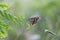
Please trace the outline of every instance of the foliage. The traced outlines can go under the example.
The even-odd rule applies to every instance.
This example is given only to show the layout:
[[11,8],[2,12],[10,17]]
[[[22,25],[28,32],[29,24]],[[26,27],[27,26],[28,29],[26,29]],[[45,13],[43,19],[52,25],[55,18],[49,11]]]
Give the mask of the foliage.
[[7,30],[10,28],[8,28],[9,26],[3,22],[0,21],[0,38],[4,38],[8,36]]
[[[18,25],[19,25],[18,22],[21,23],[21,25],[24,25],[22,26],[27,25],[25,27],[29,28],[26,30],[29,30],[30,25],[29,25],[23,16],[18,17],[11,15],[7,10],[3,10],[9,6],[5,4],[0,4],[0,7],[4,8],[0,10],[0,14],[1,18],[0,20],[4,22],[0,22],[0,38],[4,38],[8,36],[7,30],[11,27],[7,26],[10,24],[5,24],[6,22],[5,23],[6,19],[8,22],[9,20],[11,24],[12,22]],[[19,18],[19,19],[18,20],[18,18]],[[20,21],[21,22],[19,22],[19,21]]]
[[[0,38],[4,38],[8,36],[7,30],[9,29],[9,26],[3,22],[2,21],[0,18]],[[7,5],[3,4],[0,3],[0,7],[3,8],[7,8]],[[0,8],[0,14],[3,14],[1,12],[2,10]],[[0,17],[1,17],[1,16],[0,15]]]

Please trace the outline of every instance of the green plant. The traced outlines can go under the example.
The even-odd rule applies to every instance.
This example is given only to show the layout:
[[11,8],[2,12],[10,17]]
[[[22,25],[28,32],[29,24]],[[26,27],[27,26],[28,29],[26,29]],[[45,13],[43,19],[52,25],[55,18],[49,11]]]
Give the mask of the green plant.
[[[10,30],[14,28],[11,28],[10,25],[8,23],[14,23],[17,25],[21,25],[20,24],[26,27],[28,31],[29,29],[30,31],[30,26],[26,20],[25,20],[24,16],[17,17],[13,15],[12,15],[7,11],[8,7],[9,6],[5,4],[1,4],[0,2],[0,9],[1,7],[0,14],[0,38],[3,38],[8,37],[8,33],[7,32],[9,28]],[[10,21],[7,23],[6,21]],[[3,22],[2,23],[2,21],[3,21]]]

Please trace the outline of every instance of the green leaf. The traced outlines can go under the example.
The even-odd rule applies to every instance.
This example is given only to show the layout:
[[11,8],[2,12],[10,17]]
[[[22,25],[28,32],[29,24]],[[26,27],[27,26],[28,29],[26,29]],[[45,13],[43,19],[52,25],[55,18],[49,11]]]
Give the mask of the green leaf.
[[0,38],[6,38],[8,35],[7,31],[3,29],[4,30],[1,30],[0,34]]
[[0,38],[4,38],[8,36],[7,30],[9,29],[9,26],[6,24],[0,21]]
[[2,3],[0,3],[0,7],[1,7],[5,9],[9,8],[8,7],[8,4]]
[[9,29],[9,26],[6,24],[2,22],[0,22],[0,26],[1,26],[5,29]]

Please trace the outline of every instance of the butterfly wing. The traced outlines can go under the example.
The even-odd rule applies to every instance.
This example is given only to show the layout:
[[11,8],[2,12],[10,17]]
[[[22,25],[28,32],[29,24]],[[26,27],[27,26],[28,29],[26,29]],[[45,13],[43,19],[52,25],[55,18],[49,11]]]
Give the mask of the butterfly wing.
[[39,17],[33,17],[29,19],[30,24],[33,25],[37,23],[39,19]]

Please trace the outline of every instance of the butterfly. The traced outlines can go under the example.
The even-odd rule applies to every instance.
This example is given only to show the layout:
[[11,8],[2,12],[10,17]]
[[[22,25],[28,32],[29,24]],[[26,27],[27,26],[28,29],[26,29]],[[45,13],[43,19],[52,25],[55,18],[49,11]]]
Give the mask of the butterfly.
[[29,18],[29,23],[32,25],[36,24],[38,22],[39,18],[39,16],[36,16]]

